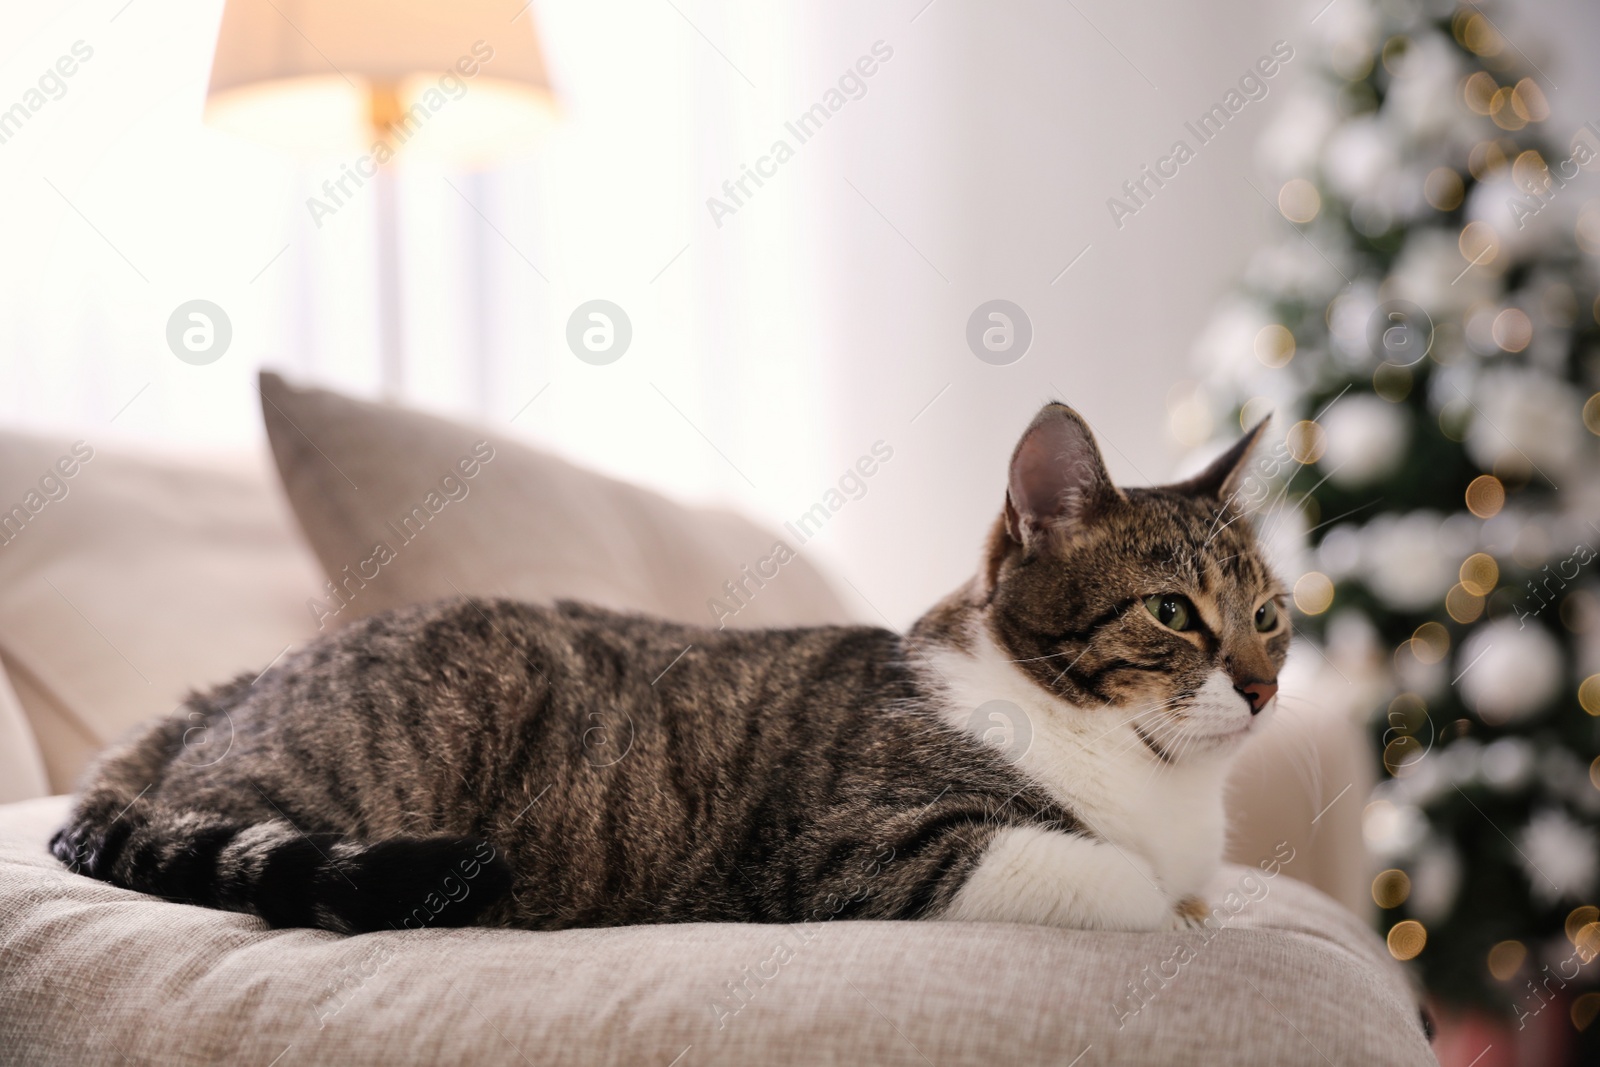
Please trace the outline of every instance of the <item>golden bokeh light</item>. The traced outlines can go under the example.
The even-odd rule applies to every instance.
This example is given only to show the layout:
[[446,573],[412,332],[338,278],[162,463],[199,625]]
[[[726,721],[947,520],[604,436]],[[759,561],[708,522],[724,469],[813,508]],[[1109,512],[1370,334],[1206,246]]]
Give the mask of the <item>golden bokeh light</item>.
[[1498,346],[1508,352],[1520,352],[1527,348],[1532,339],[1533,331],[1532,322],[1527,314],[1518,308],[1507,308],[1496,316],[1491,326],[1491,335]]
[[1580,959],[1585,963],[1592,961],[1600,952],[1600,922],[1590,922],[1582,926],[1573,938],[1574,944]]
[[[1391,725],[1385,736],[1395,735],[1385,746],[1382,758],[1385,768],[1392,777],[1402,777],[1420,764],[1433,740],[1431,723],[1425,701],[1417,694],[1403,691],[1391,701],[1386,721]],[[1396,654],[1416,647],[1415,642],[1407,641],[1398,648]]]
[[1506,940],[1498,943],[1491,948],[1487,958],[1488,968],[1492,976],[1498,981],[1505,982],[1514,977],[1525,961],[1528,953],[1525,945],[1518,940]]
[[1389,869],[1380,873],[1374,878],[1371,889],[1372,899],[1381,908],[1390,909],[1400,906],[1409,898],[1411,887],[1409,876],[1403,871],[1398,869]]
[[1290,221],[1300,224],[1308,223],[1316,217],[1321,207],[1321,197],[1314,185],[1305,179],[1296,178],[1290,180],[1283,185],[1278,194],[1278,206],[1281,213]]
[[1328,576],[1316,571],[1311,571],[1301,576],[1294,585],[1293,598],[1298,609],[1304,614],[1315,615],[1325,612],[1332,604],[1334,597],[1334,584]]
[[1591,763],[1590,772],[1591,784],[1598,790],[1600,790],[1600,757],[1598,757]]
[[1449,651],[1451,640],[1448,632],[1444,626],[1437,622],[1430,621],[1423,624],[1416,629],[1411,640],[1413,654],[1420,662],[1430,665],[1441,661]]
[[1589,924],[1600,920],[1600,908],[1590,905],[1585,905],[1574,909],[1565,920],[1565,932],[1569,941],[1575,942],[1580,930]]
[[1499,569],[1496,561],[1492,556],[1480,552],[1468,557],[1462,564],[1459,571],[1459,580],[1468,592],[1476,596],[1483,597],[1491,594],[1498,583]]
[[1518,189],[1527,192],[1545,193],[1551,183],[1548,165],[1538,151],[1530,149],[1518,154],[1512,165],[1512,179]]
[[1582,418],[1585,426],[1591,433],[1600,436],[1600,393],[1596,393],[1587,400],[1582,411]]
[[1480,116],[1488,116],[1491,99],[1500,87],[1492,75],[1484,71],[1479,71],[1466,78],[1462,85],[1463,100],[1469,109]]
[[1293,333],[1280,324],[1270,324],[1261,328],[1256,335],[1253,346],[1256,357],[1263,365],[1272,368],[1277,368],[1287,365],[1295,354],[1296,347]]
[[1505,40],[1496,28],[1483,14],[1464,10],[1458,12],[1454,22],[1454,33],[1459,43],[1477,55],[1491,57],[1499,54],[1505,48]]
[[1423,950],[1426,944],[1427,934],[1425,927],[1417,920],[1406,920],[1396,924],[1389,930],[1386,940],[1391,955],[1398,960],[1406,961],[1416,958]]
[[1577,242],[1582,250],[1591,254],[1600,253],[1600,201],[1590,201],[1583,206],[1579,213],[1575,228],[1575,235]]
[[1480,475],[1470,483],[1465,493],[1465,502],[1469,510],[1477,517],[1487,519],[1499,513],[1505,502],[1505,490],[1500,480],[1492,475]]
[[1580,685],[1578,691],[1578,698],[1580,705],[1586,713],[1592,716],[1600,716],[1600,673],[1587,677]]
[[1504,147],[1497,141],[1486,141],[1475,145],[1470,151],[1468,157],[1468,168],[1473,177],[1481,181],[1487,180],[1495,172],[1507,164],[1508,156]]
[[1469,624],[1475,622],[1482,616],[1486,602],[1486,596],[1471,592],[1463,583],[1458,583],[1446,594],[1445,605],[1448,614],[1456,623]]
[[1417,738],[1409,736],[1401,736],[1393,739],[1385,747],[1381,758],[1386,771],[1392,777],[1401,778],[1416,767],[1427,751],[1423,742]]
[[1458,246],[1463,257],[1470,263],[1477,265],[1492,263],[1498,254],[1500,243],[1498,236],[1492,227],[1482,221],[1475,221],[1467,224],[1462,230],[1458,240]]
[[1549,118],[1550,110],[1547,100],[1543,92],[1531,78],[1523,77],[1516,85],[1514,91],[1514,104],[1528,121],[1543,122]]
[[1521,130],[1527,123],[1526,110],[1513,88],[1500,88],[1490,100],[1490,117],[1497,126],[1508,131]]
[[1424,182],[1424,195],[1430,205],[1438,211],[1451,211],[1460,206],[1464,195],[1464,185],[1458,173],[1451,167],[1438,167],[1429,173]]
[[1573,1001],[1570,1011],[1570,1018],[1575,1028],[1581,1032],[1586,1030],[1600,1013],[1600,993],[1589,992],[1581,995]]
[[1293,459],[1298,463],[1305,465],[1317,462],[1326,451],[1326,431],[1314,421],[1302,420],[1291,427],[1286,437],[1286,444]]
[[1241,407],[1239,420],[1241,429],[1250,429],[1269,416],[1275,408],[1274,402],[1268,398],[1260,396],[1255,396],[1246,401]]

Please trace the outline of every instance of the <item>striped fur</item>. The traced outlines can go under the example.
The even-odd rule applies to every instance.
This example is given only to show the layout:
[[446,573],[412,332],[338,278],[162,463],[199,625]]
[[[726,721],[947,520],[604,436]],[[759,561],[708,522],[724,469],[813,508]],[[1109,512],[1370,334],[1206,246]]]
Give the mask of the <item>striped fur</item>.
[[[840,918],[1005,918],[1142,929],[1172,923],[1181,888],[1148,877],[1154,896],[1134,908],[1117,878],[1090,869],[1123,831],[1104,803],[969,728],[967,714],[984,692],[1020,694],[1054,746],[1076,744],[1051,721],[1069,715],[1112,723],[1140,701],[1162,705],[1138,758],[1152,775],[1199,750],[1174,724],[1201,719],[1194,697],[1219,670],[1276,671],[1287,636],[1239,635],[1236,617],[1271,585],[1244,521],[1207,531],[1206,521],[1227,512],[1225,478],[1244,460],[1242,448],[1212,484],[1126,492],[1077,476],[1069,491],[1017,472],[1037,460],[1083,474],[1086,454],[1053,440],[1030,461],[1028,443],[1077,416],[1053,404],[1019,445],[1007,505],[978,578],[935,608],[906,636],[866,626],[750,631],[700,629],[578,604],[459,599],[371,616],[318,639],[265,672],[190,698],[178,716],[149,725],[99,759],[52,851],[75,871],[167,898],[258,915],[274,926],[314,926],[343,932],[472,924],[542,929],[681,921],[791,922]],[[1209,623],[1198,637],[1145,626],[1128,605],[1158,579],[1191,594]],[[1026,891],[1001,901],[1030,857]]]

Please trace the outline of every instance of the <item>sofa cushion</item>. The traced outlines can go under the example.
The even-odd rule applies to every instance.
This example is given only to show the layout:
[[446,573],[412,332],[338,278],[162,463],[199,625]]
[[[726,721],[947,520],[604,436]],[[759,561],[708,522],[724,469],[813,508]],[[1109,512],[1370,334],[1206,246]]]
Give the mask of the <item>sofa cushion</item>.
[[565,931],[431,930],[345,937],[312,930],[269,930],[252,917],[166,902],[67,873],[44,846],[68,810],[65,797],[0,806],[0,1047],[14,1063],[84,1065],[139,1063],[370,1064],[802,1064],[1167,1064],[1433,1064],[1407,983],[1374,934],[1333,901],[1284,875],[1297,856],[1262,856],[1266,869],[1225,867],[1211,896],[1221,915],[1212,929],[1141,935],[1081,932],[1008,924],[849,922],[786,926],[696,924]]
[[315,561],[300,543],[265,455],[214,458],[131,452],[73,438],[0,433],[0,507],[23,506],[28,513],[0,526],[0,660],[37,738],[53,791],[66,791],[93,752],[139,721],[171,712],[188,692],[263,667],[289,645],[315,632],[303,603],[322,587]]
[[[272,373],[261,376],[264,417],[282,480],[302,528],[335,585],[333,596],[310,606],[319,628],[390,607],[467,593],[543,601],[566,597],[702,625],[776,626],[851,621],[851,616],[807,558],[775,559],[777,536],[727,511],[689,508],[522,445],[506,434],[310,388],[295,388]],[[743,581],[746,595],[729,601],[725,585]],[[729,614],[713,613],[710,601],[722,598]],[[745,578],[764,563],[769,578]]]
[[0,804],[46,796],[51,792],[39,747],[21,704],[4,671],[0,668]]

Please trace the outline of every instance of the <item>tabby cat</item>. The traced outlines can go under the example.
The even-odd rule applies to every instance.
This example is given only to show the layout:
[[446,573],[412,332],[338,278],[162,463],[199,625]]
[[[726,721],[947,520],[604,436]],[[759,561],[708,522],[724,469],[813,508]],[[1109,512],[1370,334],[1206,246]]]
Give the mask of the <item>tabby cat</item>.
[[[274,927],[308,926],[343,932],[469,924],[539,929],[687,921],[791,922],[824,919],[1000,920],[1113,930],[1160,930],[1198,921],[1206,908],[1195,898],[1221,861],[1224,776],[1242,741],[1266,719],[1290,639],[1281,586],[1267,567],[1240,502],[1259,425],[1199,476],[1164,488],[1120,489],[1111,483],[1088,425],[1066,405],[1046,405],[1013,452],[1007,494],[977,574],[902,634],[861,626],[721,632],[564,602],[461,599],[378,614],[319,638],[266,671],[191,697],[179,714],[150,725],[100,758],[51,850],[74,871],[173,900],[255,914]],[[1014,729],[992,728],[997,707]]]

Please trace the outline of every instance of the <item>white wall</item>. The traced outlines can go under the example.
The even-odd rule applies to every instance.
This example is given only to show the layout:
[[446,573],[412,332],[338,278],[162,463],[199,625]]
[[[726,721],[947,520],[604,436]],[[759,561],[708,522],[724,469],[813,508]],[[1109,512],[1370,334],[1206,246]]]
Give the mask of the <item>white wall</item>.
[[[1041,402],[1056,397],[1078,407],[1098,430],[1114,477],[1136,483],[1169,477],[1176,454],[1167,433],[1166,395],[1187,370],[1190,342],[1267,227],[1282,224],[1248,183],[1253,145],[1295,61],[1211,143],[1202,147],[1185,128],[1280,38],[1295,44],[1310,36],[1303,18],[1281,5],[1245,0],[1224,5],[1020,2],[981,5],[938,0],[913,22],[886,28],[898,46],[893,75],[855,118],[832,174],[816,177],[833,224],[831,255],[850,270],[836,290],[832,336],[835,464],[877,436],[893,441],[897,454],[865,500],[840,516],[835,536],[851,582],[898,625],[973,571],[982,539],[1002,500],[1006,461],[1018,433]],[[969,351],[964,336],[968,316],[980,302],[997,297],[1014,301],[1030,315],[1036,333],[1028,355],[1009,367],[983,364]],[[1182,137],[1198,154],[1136,214],[1115,227],[1105,202]],[[843,182],[847,176],[905,236],[897,235]],[[840,30],[831,35],[845,52],[859,35]],[[920,408],[948,385],[948,391],[912,423]]]

